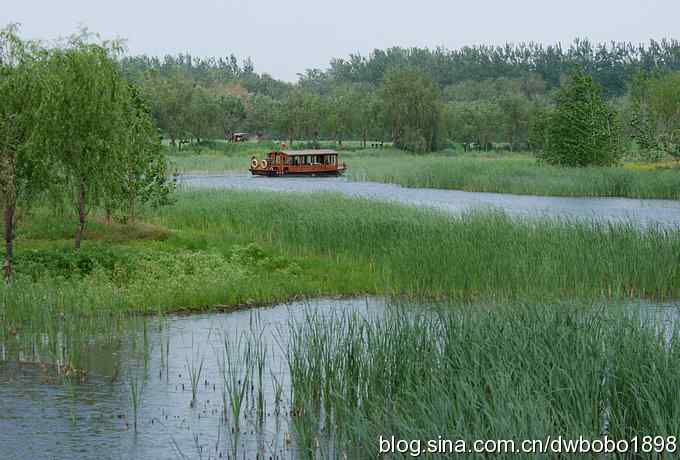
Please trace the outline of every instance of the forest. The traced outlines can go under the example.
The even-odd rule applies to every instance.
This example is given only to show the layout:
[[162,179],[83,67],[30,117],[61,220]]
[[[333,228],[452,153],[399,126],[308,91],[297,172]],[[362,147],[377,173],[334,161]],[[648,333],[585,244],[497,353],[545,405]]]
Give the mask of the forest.
[[[199,58],[186,54],[166,57],[126,56],[120,60],[123,74],[138,85],[149,102],[158,125],[173,144],[229,136],[231,132],[246,131],[261,137],[294,140],[333,140],[390,141],[410,151],[432,151],[460,142],[481,149],[541,150],[541,126],[555,105],[557,92],[575,71],[590,75],[608,106],[615,110],[621,129],[621,140],[626,143],[643,138],[636,146],[650,147],[649,136],[668,137],[668,133],[651,133],[650,130],[668,130],[668,120],[650,120],[659,114],[660,93],[673,86],[673,72],[680,70],[680,42],[673,40],[651,41],[647,44],[617,43],[593,43],[586,39],[577,39],[569,46],[529,43],[465,47],[460,49],[394,48],[373,51],[367,56],[356,55],[332,59],[327,70],[308,69],[300,73],[296,84],[279,81],[266,74],[258,74],[251,59],[240,60],[233,54],[223,58]],[[659,153],[652,148],[644,151],[653,156]]]

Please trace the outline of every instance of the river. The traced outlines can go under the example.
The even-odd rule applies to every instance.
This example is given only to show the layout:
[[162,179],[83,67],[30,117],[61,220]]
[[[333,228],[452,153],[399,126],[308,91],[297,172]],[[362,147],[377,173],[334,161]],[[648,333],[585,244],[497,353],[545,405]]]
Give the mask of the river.
[[467,211],[482,210],[501,210],[515,217],[543,217],[585,221],[612,222],[629,222],[641,227],[659,226],[666,228],[680,228],[680,201],[648,199],[559,197],[519,195],[421,188],[407,188],[396,185],[373,182],[355,182],[342,177],[285,177],[281,178],[255,177],[245,173],[227,173],[229,174],[203,176],[191,175],[180,176],[179,183],[192,188],[209,188],[311,193],[326,192],[338,193],[351,197],[358,197],[418,206],[428,206],[459,214]]

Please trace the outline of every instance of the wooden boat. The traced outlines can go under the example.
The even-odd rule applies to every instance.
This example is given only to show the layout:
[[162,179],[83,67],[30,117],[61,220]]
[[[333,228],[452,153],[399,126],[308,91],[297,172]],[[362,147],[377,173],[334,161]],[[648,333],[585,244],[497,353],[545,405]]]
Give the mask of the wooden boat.
[[269,153],[266,159],[258,161],[256,157],[252,157],[251,164],[249,169],[253,175],[274,176],[297,175],[322,176],[325,175],[341,175],[346,169],[346,165],[338,161],[338,152],[331,150],[287,150],[283,151],[274,151]]

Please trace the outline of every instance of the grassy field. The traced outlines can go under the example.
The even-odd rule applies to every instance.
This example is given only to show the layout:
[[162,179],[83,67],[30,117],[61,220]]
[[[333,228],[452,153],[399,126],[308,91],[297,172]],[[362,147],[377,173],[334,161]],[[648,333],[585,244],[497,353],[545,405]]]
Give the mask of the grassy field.
[[[353,180],[394,183],[407,187],[454,189],[477,192],[491,192],[536,195],[680,199],[680,168],[677,163],[672,161],[653,163],[630,162],[618,167],[563,168],[540,164],[533,155],[526,153],[464,153],[460,151],[447,151],[425,155],[413,155],[393,148],[377,149],[358,149],[358,145],[349,144],[343,156],[348,165],[348,177]],[[247,171],[251,155],[261,157],[278,144],[245,143],[240,145],[216,144],[198,154],[193,151],[173,154],[171,158],[179,173],[206,174],[230,171]]]

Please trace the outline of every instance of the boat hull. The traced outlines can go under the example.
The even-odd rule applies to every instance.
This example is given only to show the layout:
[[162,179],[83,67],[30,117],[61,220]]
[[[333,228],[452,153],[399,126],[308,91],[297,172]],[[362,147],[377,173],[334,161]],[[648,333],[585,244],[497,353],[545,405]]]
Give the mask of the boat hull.
[[250,168],[251,175],[273,177],[301,177],[308,176],[312,177],[325,176],[340,176],[344,173],[345,169],[328,170],[310,171],[281,171],[265,169],[254,169]]

